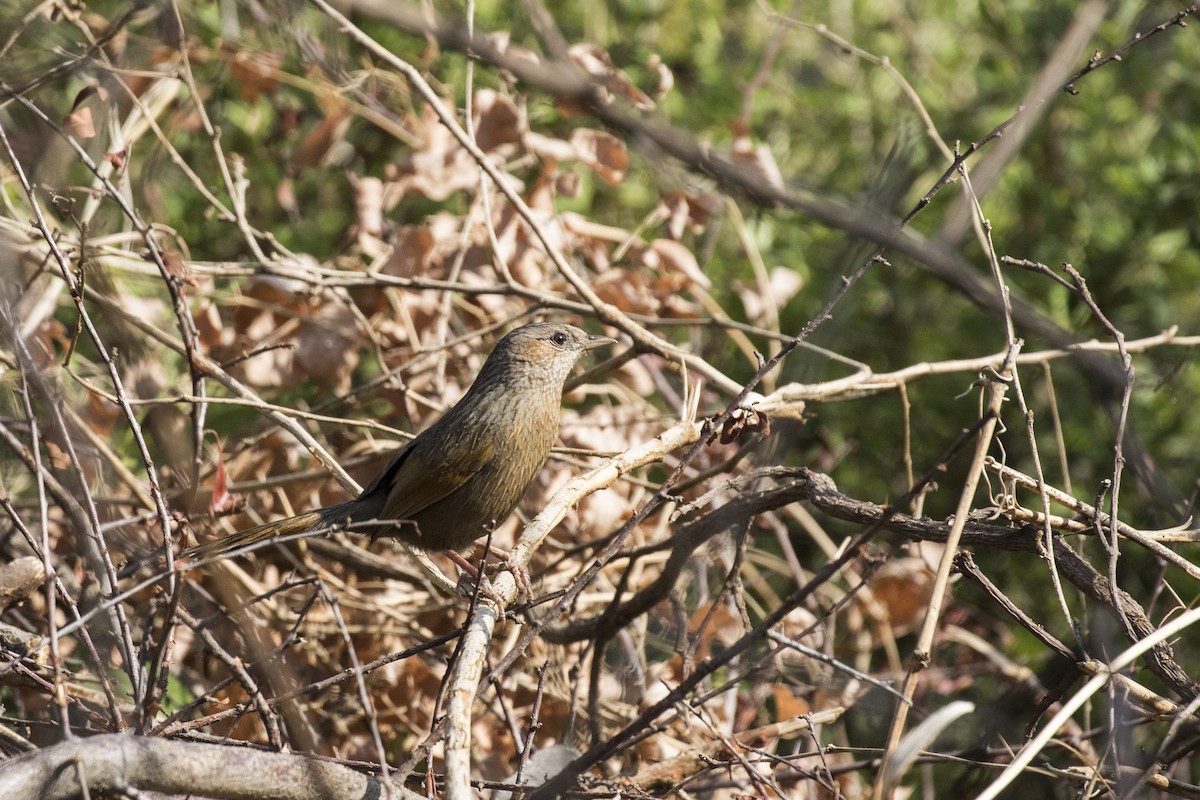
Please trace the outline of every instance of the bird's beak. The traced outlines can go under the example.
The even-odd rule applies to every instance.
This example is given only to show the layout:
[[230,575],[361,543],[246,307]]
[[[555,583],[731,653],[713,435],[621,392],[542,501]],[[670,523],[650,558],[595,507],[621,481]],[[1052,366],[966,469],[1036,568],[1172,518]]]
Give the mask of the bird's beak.
[[592,335],[583,345],[583,350],[588,351],[600,347],[617,343],[617,340],[609,337]]

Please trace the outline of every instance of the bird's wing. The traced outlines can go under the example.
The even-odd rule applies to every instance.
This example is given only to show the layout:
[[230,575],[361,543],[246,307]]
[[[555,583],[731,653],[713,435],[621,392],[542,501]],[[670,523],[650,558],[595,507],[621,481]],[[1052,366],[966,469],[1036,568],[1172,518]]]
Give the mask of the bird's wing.
[[422,447],[412,447],[403,460],[395,465],[394,473],[382,488],[387,491],[387,498],[379,515],[381,519],[405,520],[444,498],[465,484],[492,459],[496,449],[493,444],[477,443],[471,447],[458,446],[444,448],[433,453]]

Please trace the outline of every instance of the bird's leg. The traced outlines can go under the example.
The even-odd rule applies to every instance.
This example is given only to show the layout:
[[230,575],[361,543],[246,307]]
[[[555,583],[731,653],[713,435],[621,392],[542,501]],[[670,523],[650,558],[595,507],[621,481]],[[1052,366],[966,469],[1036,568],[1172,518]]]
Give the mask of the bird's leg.
[[502,609],[507,606],[507,601],[496,592],[491,582],[480,566],[473,563],[456,551],[448,551],[447,556],[462,569],[463,573],[456,586],[456,591],[460,596],[471,597],[476,590],[489,597]]
[[513,576],[519,596],[523,595],[527,600],[533,601],[534,597],[529,574],[526,568],[522,565],[515,563],[510,552],[493,544],[491,540],[491,534],[495,527],[497,521],[493,521],[489,526],[489,534],[485,542],[484,563],[488,555],[493,554],[504,560],[504,566]]
[[449,558],[465,572],[473,577],[477,577],[482,574],[478,565],[465,558],[461,553],[451,550],[446,553],[447,557]]
[[485,550],[478,566],[456,552],[452,551],[448,553],[449,557],[467,573],[477,577],[477,581],[487,580],[481,568],[486,567],[488,557],[494,555],[503,560],[503,568],[507,569],[513,576],[518,592],[528,599],[532,600],[534,596],[528,572],[524,567],[513,562],[511,553],[504,549],[496,546],[491,542],[490,533],[494,523],[489,528],[489,535],[485,542]]

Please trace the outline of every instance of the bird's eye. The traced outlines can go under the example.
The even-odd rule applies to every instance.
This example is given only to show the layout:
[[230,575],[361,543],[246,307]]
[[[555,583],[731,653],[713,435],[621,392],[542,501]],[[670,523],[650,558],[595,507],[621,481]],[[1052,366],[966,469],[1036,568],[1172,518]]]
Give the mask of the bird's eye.
[[563,332],[559,331],[554,333],[550,338],[551,342],[557,346],[564,346],[567,342],[567,335]]

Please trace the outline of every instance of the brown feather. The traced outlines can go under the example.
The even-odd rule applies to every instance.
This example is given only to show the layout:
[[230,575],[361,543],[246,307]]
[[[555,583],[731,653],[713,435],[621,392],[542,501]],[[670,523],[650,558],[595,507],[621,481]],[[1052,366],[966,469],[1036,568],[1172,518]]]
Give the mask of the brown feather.
[[536,322],[513,330],[499,341],[467,393],[442,418],[402,449],[357,498],[337,505],[259,526],[183,552],[186,557],[209,557],[272,538],[319,527],[340,527],[378,537],[395,537],[426,550],[463,550],[511,513],[546,460],[557,437],[562,389],[570,370],[584,352],[614,340],[589,336],[575,326]]

